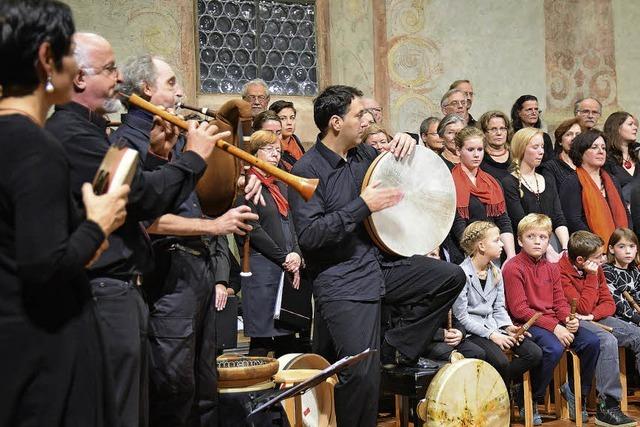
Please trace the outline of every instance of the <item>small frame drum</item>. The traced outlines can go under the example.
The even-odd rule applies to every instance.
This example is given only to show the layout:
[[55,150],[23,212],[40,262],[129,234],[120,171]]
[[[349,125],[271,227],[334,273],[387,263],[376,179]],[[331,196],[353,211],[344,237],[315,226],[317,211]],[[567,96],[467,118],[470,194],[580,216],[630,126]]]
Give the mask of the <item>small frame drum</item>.
[[510,422],[510,408],[508,391],[499,373],[489,363],[476,359],[462,359],[447,364],[441,368],[432,380],[426,392],[426,397],[419,402],[417,408],[419,417],[425,421],[424,427],[452,427],[463,426],[486,427],[508,427]]
[[[302,422],[305,427],[335,427],[336,425],[334,406],[334,393],[333,386],[328,382],[323,382],[312,389],[307,391],[302,395],[301,402]],[[314,354],[298,354],[295,353],[282,356],[278,359],[280,366],[280,371],[287,370],[305,369],[322,370],[330,366],[329,362],[321,356]],[[287,399],[282,402],[291,426],[295,425],[295,411],[293,399]]]
[[218,389],[247,387],[266,382],[270,382],[272,377],[278,370],[279,364],[277,360],[272,358],[264,357],[226,356],[222,356],[217,359],[218,385]]
[[409,158],[398,160],[390,153],[380,154],[369,167],[362,185],[362,190],[372,182],[381,181],[381,187],[397,187],[403,190],[404,197],[397,205],[374,213],[365,220],[365,226],[374,243],[382,250],[390,254],[408,257],[414,255],[426,255],[443,242],[453,224],[456,203],[455,190],[452,176],[445,164],[433,151],[419,144]]

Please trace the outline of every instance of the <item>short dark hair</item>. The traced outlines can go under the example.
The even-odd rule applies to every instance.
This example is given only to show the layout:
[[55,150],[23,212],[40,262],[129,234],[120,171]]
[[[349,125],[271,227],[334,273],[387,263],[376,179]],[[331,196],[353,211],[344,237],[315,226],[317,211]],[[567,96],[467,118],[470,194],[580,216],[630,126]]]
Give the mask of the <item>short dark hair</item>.
[[582,158],[584,154],[592,145],[595,140],[603,136],[602,132],[596,129],[592,129],[582,133],[575,138],[572,144],[571,148],[569,152],[569,156],[576,167],[580,167],[582,164]]
[[43,76],[39,75],[37,67],[38,59],[38,51],[43,42],[50,42],[55,67],[59,69],[62,65],[62,58],[70,52],[75,27],[70,7],[56,0],[1,0],[0,5],[0,57],[5,65],[0,68],[0,86],[2,86],[2,96],[24,96],[33,92],[41,82]]
[[350,105],[354,98],[363,96],[363,92],[354,87],[341,85],[334,85],[328,87],[314,99],[314,121],[321,133],[321,137],[325,136],[329,123],[330,118],[335,115],[344,117]]
[[269,110],[265,110],[257,115],[254,119],[252,123],[252,127],[254,131],[261,130],[264,123],[268,121],[274,121],[281,122],[279,116],[273,111]]
[[269,106],[269,109],[277,114],[282,110],[286,108],[290,108],[295,112],[293,113],[297,113],[293,103],[288,101],[282,100],[278,100],[274,102]]
[[[538,102],[538,98],[533,95],[521,95],[515,102],[512,107],[511,112],[511,116],[513,131],[516,132],[524,127],[522,121],[519,116],[519,112],[522,108],[524,103],[528,101],[534,101]],[[541,128],[541,120],[538,116],[538,120],[534,126],[537,128]]]
[[580,256],[586,259],[593,255],[594,253],[604,245],[604,241],[600,236],[584,230],[580,230],[573,233],[570,237],[567,248],[567,255],[572,262],[575,262],[578,256]]
[[439,118],[434,116],[430,116],[422,121],[419,132],[420,132],[420,135],[426,134],[428,132],[428,128],[430,127],[432,123],[439,123],[440,119]]
[[555,142],[554,151],[557,156],[562,152],[562,138],[566,132],[568,132],[572,126],[576,124],[580,124],[579,118],[575,117],[564,121],[559,124],[554,133],[555,138]]

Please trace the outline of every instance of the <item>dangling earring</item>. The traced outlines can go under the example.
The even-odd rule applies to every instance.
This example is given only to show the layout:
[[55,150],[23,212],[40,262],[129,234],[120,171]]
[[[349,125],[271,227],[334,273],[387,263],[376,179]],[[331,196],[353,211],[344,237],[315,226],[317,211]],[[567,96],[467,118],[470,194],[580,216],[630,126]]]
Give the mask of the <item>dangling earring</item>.
[[55,89],[54,84],[53,86],[51,75],[48,75],[45,85],[45,92],[49,94],[53,93]]

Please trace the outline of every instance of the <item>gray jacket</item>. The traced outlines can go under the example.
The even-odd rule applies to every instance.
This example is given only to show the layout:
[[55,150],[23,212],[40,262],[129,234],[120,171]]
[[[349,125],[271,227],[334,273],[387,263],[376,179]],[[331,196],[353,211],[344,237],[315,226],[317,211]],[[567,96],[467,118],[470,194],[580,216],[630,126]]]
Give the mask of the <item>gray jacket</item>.
[[460,265],[467,277],[465,287],[456,300],[453,306],[453,313],[469,334],[487,338],[495,331],[502,327],[512,325],[512,322],[506,310],[504,288],[501,272],[499,268],[495,268],[499,273],[496,281],[490,268],[484,291],[470,259],[468,256]]

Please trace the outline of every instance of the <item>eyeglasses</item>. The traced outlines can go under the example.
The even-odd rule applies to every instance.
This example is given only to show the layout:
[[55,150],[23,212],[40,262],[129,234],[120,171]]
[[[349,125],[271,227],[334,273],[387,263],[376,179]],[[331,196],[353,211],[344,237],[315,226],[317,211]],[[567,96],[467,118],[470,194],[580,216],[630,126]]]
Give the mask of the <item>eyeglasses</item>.
[[273,154],[280,155],[281,153],[281,149],[279,148],[267,147],[263,147],[259,149],[268,154]]
[[488,132],[492,134],[505,133],[509,130],[505,127],[501,127],[497,128],[495,127],[493,128],[488,129]]
[[247,101],[253,102],[258,101],[262,103],[263,102],[270,98],[269,97],[264,95],[257,95],[259,96],[253,95],[247,95],[243,98]]
[[462,100],[464,101],[453,101],[445,105],[445,107],[451,106],[458,107],[462,106],[466,106],[468,102],[467,100]]
[[584,110],[578,110],[577,113],[582,115],[600,116],[602,112],[594,110],[582,109]]
[[86,74],[92,74],[96,75],[104,73],[106,71],[107,76],[112,76],[118,73],[118,66],[114,63],[110,63],[100,68],[86,67],[82,68],[85,72],[89,72]]

